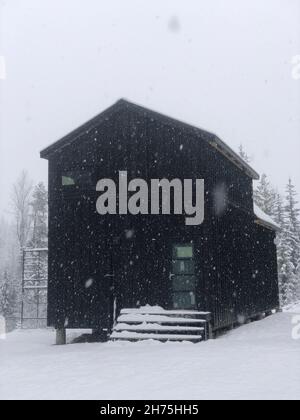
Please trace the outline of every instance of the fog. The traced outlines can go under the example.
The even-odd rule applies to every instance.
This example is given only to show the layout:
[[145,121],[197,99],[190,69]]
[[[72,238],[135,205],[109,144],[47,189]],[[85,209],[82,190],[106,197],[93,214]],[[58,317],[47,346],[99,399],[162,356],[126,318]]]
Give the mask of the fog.
[[266,172],[274,184],[282,190],[290,175],[300,192],[299,152],[300,148],[300,80],[292,77],[292,58],[300,54],[300,0],[188,0],[109,0],[9,0],[0,2],[0,55],[6,67],[6,77],[0,80],[0,213],[9,215],[9,198],[11,186],[22,169],[26,168],[35,182],[47,180],[47,162],[39,159],[39,151],[100,112],[122,97],[137,103],[216,133],[236,151],[241,142],[253,160],[252,165],[259,173]]

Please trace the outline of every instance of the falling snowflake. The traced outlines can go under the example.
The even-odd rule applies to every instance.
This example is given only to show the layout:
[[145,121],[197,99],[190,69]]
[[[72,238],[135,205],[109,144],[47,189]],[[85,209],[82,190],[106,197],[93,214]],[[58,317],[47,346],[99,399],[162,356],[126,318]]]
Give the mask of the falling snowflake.
[[93,285],[94,281],[91,277],[90,279],[88,279],[85,283],[85,288],[87,289],[91,287]]
[[135,232],[133,231],[135,230],[126,230],[125,233],[126,239],[130,240],[131,239],[133,238]]

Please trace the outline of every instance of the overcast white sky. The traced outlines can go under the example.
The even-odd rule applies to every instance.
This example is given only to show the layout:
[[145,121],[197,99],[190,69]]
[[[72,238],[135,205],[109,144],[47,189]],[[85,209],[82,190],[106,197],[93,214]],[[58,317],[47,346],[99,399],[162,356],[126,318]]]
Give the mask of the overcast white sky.
[[292,58],[300,53],[300,0],[77,0],[0,0],[0,55],[5,57],[7,78],[0,81],[0,211],[7,214],[10,187],[23,168],[27,168],[34,181],[47,180],[47,162],[39,159],[39,151],[103,110],[122,97],[214,132],[236,150],[241,142],[254,158],[253,165],[259,172],[265,171],[276,185],[283,189],[288,177],[292,176],[300,191],[300,81],[292,78]]

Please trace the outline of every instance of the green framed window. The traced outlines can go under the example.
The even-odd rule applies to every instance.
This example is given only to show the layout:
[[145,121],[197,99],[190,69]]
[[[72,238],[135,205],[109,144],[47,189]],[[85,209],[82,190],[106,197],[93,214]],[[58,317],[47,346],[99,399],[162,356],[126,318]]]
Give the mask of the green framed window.
[[197,305],[196,300],[196,293],[197,279],[195,273],[194,248],[193,243],[189,243],[185,244],[175,244],[173,247],[172,274],[172,291],[173,309],[195,309]]
[[176,259],[192,259],[194,256],[194,248],[192,244],[187,244],[189,245],[175,245],[174,247],[173,254],[173,258]]
[[62,185],[63,187],[74,186],[76,185],[76,183],[75,179],[70,176],[64,175],[62,175],[62,181],[61,179]]
[[61,186],[64,188],[70,188],[74,187],[79,188],[90,187],[92,184],[92,177],[90,172],[84,171],[75,170],[73,171],[67,171],[61,174]]

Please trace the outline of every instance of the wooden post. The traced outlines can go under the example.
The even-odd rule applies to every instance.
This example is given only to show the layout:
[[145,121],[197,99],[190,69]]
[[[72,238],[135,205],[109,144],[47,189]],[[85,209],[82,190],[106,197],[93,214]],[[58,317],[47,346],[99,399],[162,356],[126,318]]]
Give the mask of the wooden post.
[[211,327],[211,326],[209,322],[206,322],[204,330],[204,333],[203,340],[206,341],[210,339],[211,331],[210,333]]
[[214,339],[214,336],[212,324],[211,322],[208,322],[208,340]]
[[56,330],[56,345],[65,345],[66,343],[66,329],[64,328],[59,328],[57,329]]

